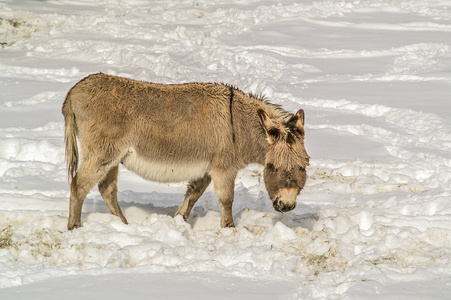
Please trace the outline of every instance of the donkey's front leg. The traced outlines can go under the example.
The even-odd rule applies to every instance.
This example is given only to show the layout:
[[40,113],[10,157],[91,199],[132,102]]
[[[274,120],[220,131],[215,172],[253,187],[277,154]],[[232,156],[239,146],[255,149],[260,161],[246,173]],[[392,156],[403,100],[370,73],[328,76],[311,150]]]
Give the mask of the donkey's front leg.
[[211,175],[214,183],[214,189],[219,201],[219,205],[221,209],[221,227],[235,227],[233,220],[232,213],[232,206],[234,198],[234,192],[235,180],[237,172],[212,171]]

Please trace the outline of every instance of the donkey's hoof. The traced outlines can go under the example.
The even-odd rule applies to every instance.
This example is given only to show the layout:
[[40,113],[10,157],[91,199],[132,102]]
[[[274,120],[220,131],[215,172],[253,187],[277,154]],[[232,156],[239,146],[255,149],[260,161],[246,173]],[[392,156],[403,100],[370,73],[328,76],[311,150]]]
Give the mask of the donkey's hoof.
[[188,219],[188,215],[181,213],[180,210],[176,212],[174,216],[174,218],[179,215],[182,216],[184,221],[186,222]]
[[221,225],[222,228],[234,228],[235,226],[233,221],[229,222],[223,223]]
[[79,225],[74,225],[68,224],[68,230],[70,231],[74,229],[80,228],[83,226]]

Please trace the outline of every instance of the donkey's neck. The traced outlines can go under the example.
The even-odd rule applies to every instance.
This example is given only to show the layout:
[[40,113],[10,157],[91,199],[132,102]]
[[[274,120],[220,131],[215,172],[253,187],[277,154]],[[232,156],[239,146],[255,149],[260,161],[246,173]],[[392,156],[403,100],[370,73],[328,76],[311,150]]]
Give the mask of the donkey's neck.
[[268,143],[266,134],[260,122],[257,112],[258,109],[262,109],[267,113],[269,117],[281,120],[285,120],[289,117],[289,113],[277,106],[264,101],[235,89],[233,96],[233,102],[231,107],[231,111],[233,118],[233,128],[235,140],[235,145],[239,156],[245,165],[252,163],[264,164],[267,151],[268,151]]

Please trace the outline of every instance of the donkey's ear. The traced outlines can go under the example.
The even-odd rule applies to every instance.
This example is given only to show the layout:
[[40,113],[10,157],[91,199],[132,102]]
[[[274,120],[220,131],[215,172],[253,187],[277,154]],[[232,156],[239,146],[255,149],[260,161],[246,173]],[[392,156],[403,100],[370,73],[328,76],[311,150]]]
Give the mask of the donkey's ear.
[[280,132],[276,125],[269,117],[263,109],[258,109],[257,112],[260,119],[261,124],[267,134],[268,142],[272,144],[280,135]]
[[295,115],[296,118],[297,116],[296,127],[301,128],[305,127],[304,126],[305,121],[305,117],[304,110],[302,109],[300,109]]
[[260,121],[265,130],[268,131],[271,127],[275,127],[272,125],[274,125],[272,121],[271,121],[269,117],[263,109],[258,109],[257,112],[260,119]]

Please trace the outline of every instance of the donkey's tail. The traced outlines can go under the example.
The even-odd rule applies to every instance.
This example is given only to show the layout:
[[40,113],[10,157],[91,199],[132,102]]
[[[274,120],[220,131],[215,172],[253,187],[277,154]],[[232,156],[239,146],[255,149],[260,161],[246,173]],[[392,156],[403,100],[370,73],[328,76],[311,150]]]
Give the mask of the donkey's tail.
[[65,119],[65,145],[66,163],[68,174],[68,178],[72,181],[77,171],[79,157],[76,137],[76,133],[77,127],[74,113],[71,107],[70,94],[70,90],[66,97],[65,101],[63,105],[62,112]]

